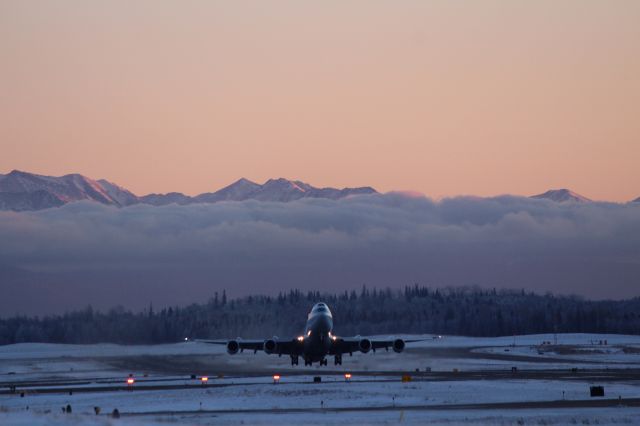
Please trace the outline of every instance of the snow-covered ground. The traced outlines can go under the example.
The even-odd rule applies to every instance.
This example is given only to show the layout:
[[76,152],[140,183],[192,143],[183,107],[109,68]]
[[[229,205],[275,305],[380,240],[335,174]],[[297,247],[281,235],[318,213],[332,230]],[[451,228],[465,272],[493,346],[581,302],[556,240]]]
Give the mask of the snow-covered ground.
[[196,425],[294,425],[298,424],[313,425],[395,425],[399,424],[414,425],[444,425],[451,426],[490,425],[559,425],[597,425],[604,426],[637,425],[640,421],[640,408],[615,407],[607,409],[596,408],[555,410],[548,409],[498,410],[432,411],[412,411],[399,409],[395,411],[346,413],[327,411],[304,414],[302,419],[300,414],[265,414],[248,416],[244,414],[229,414],[221,416],[186,415],[169,419],[152,417],[123,418],[116,420],[105,416],[53,414],[42,414],[25,412],[17,413],[0,413],[0,425],[27,426],[87,425],[96,426],[141,426],[171,424]]
[[[634,375],[626,380],[625,369],[640,367],[640,336],[570,334],[486,338],[410,336],[406,339],[422,338],[426,340],[409,344],[407,352],[402,354],[380,351],[376,354],[362,354],[345,358],[343,367],[291,367],[288,358],[248,353],[228,356],[222,346],[192,342],[151,346],[22,344],[0,347],[0,384],[17,386],[19,392],[0,394],[0,424],[40,425],[63,424],[157,424],[163,422],[177,422],[187,424],[296,424],[302,418],[308,424],[334,424],[348,422],[356,424],[506,424],[640,424],[640,408],[622,406],[625,400],[640,398],[640,384]],[[442,405],[454,407],[469,404],[522,403],[535,401],[590,400],[589,387],[594,384],[604,385],[606,398],[620,399],[620,404],[604,408],[520,409],[443,409]],[[455,369],[469,373],[486,371],[490,376],[514,368],[541,371],[537,377],[502,376],[497,379],[464,378],[414,375],[412,382],[402,383],[399,372],[427,368],[449,374]],[[587,376],[565,380],[561,377],[547,377],[545,371],[557,369],[567,372],[569,367],[595,370],[614,369],[621,372],[615,381]],[[202,386],[185,374],[160,369],[193,360],[195,369],[209,369],[209,385]],[[281,382],[276,385],[269,374],[243,376],[241,370],[253,366],[282,373]],[[137,380],[133,391],[127,391],[123,381],[132,372]],[[329,370],[348,371],[354,375],[348,384],[340,374],[326,374]],[[119,421],[106,416],[116,408],[124,415]],[[237,409],[265,410],[259,413],[232,413]],[[147,371],[139,368],[141,359],[154,367]],[[62,406],[72,405],[73,414],[62,414]],[[315,375],[322,376],[322,383],[312,383]],[[101,407],[102,415],[95,416],[93,407]],[[42,393],[50,389],[65,390],[54,393]],[[290,414],[289,409],[308,411]],[[384,411],[366,411],[385,407]]]
[[514,344],[517,346],[527,346],[543,344],[544,341],[554,343],[555,340],[560,345],[590,345],[600,341],[608,341],[608,345],[619,345],[623,344],[634,345],[640,345],[640,335],[601,334],[585,333],[560,333],[558,334],[537,334],[533,335],[492,337],[441,336],[441,338],[432,335],[418,336],[405,336],[407,339],[412,338],[426,338],[427,340],[414,343],[413,345],[430,347],[434,346],[449,347],[503,346],[510,346]]
[[17,359],[27,359],[73,357],[97,357],[120,356],[153,355],[175,355],[198,354],[225,353],[224,345],[216,345],[193,342],[183,342],[174,344],[150,345],[131,345],[131,346],[111,344],[75,345],[65,344],[33,343],[24,343],[0,346],[0,360]]
[[[342,380],[313,383],[312,377],[305,376],[291,381],[285,378],[277,385],[265,380],[258,384],[218,387],[209,385],[201,388],[145,391],[140,388],[130,392],[125,390],[111,392],[89,393],[75,392],[72,396],[65,393],[52,394],[5,395],[0,396],[0,406],[11,411],[30,410],[40,412],[57,412],[64,406],[71,404],[75,413],[92,414],[96,405],[111,412],[115,408],[122,412],[139,413],[163,411],[216,410],[231,410],[239,408],[262,409],[371,407],[428,405],[542,401],[555,401],[564,399],[569,400],[589,399],[589,382],[579,381],[525,380],[414,381],[403,384],[400,379],[378,382],[354,381],[347,383]],[[640,383],[612,383],[605,386],[607,396],[622,399],[640,398]],[[229,378],[217,382],[231,382]]]

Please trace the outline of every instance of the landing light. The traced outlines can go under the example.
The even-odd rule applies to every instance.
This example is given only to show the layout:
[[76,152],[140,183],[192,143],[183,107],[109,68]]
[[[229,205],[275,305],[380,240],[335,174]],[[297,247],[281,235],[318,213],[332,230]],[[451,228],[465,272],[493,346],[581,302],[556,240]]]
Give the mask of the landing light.
[[133,385],[135,383],[135,379],[131,377],[128,377],[126,383],[129,385]]
[[311,331],[310,329],[307,333],[307,336],[310,336],[311,335]]
[[206,384],[208,381],[208,377],[206,376],[202,376],[201,379],[200,379],[203,384]]
[[345,380],[348,381],[351,379],[352,375],[350,373],[346,373],[345,375],[344,373]]
[[300,336],[296,338],[298,339],[297,340],[300,342],[302,342],[304,340],[304,336]]
[[274,384],[279,383],[281,376],[276,374],[277,375],[273,375],[273,378]]

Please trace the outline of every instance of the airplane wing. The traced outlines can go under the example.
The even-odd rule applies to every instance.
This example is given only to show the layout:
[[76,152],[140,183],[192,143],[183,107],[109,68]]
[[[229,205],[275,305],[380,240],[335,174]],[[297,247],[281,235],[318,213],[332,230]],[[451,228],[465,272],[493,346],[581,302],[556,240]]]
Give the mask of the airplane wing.
[[331,348],[330,353],[332,355],[340,355],[346,353],[350,353],[357,352],[361,351],[360,344],[361,339],[357,338],[337,338],[334,342]]
[[357,336],[355,337],[341,338],[337,338],[332,346],[330,354],[334,355],[338,355],[346,353],[361,352],[366,353],[373,349],[374,353],[378,349],[383,349],[387,350],[392,349],[397,352],[403,351],[406,343],[421,341],[424,339],[405,340],[396,338],[382,339],[373,339]]
[[235,340],[196,340],[196,342],[210,344],[215,344],[228,346],[229,342],[237,342],[239,346],[238,348],[240,351],[249,350],[255,350],[253,351],[263,350],[264,340],[246,340],[239,339]]
[[297,339],[286,340],[274,338],[273,339],[259,340],[246,340],[242,339],[228,340],[196,340],[196,342],[211,344],[218,344],[227,346],[227,350],[231,353],[241,352],[245,350],[251,350],[255,353],[258,351],[264,351],[269,354],[289,355],[302,353],[302,345]]
[[380,340],[372,340],[373,349],[377,349],[384,348],[388,350],[389,348],[393,348],[394,344],[400,340],[404,343],[411,343],[425,341],[429,339],[400,339],[394,338],[396,339]]

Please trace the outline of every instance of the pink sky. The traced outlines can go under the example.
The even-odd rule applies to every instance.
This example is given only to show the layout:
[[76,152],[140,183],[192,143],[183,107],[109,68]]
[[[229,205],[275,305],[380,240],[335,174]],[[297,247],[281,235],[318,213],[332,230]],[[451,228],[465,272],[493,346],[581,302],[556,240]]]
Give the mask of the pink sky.
[[545,1],[525,2],[327,1],[317,2],[113,1],[109,2],[69,1],[33,2],[4,0],[0,4],[0,174],[15,169],[55,175],[77,172],[96,178],[108,178],[138,193],[179,191],[191,194],[214,190],[242,176],[258,181],[280,176],[304,180],[321,187],[371,185],[380,190],[416,190],[435,197],[459,194],[492,195],[506,193],[529,195],[564,186],[595,199],[626,201],[640,195],[640,1]]

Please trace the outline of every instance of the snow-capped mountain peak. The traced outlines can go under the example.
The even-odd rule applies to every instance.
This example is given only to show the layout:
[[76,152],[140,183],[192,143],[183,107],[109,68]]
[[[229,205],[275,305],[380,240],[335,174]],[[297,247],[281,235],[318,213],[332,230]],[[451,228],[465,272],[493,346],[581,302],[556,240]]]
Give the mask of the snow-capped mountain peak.
[[213,193],[204,193],[194,197],[195,202],[207,202],[228,201],[241,201],[247,199],[262,186],[245,178],[240,178],[240,179],[229,185]]
[[134,194],[128,190],[104,179],[97,180],[97,182],[104,190],[114,202],[121,206],[126,206],[138,203],[139,201],[138,197]]
[[[105,204],[117,204],[104,187],[100,183],[79,174],[69,174],[59,177],[39,175],[16,170],[0,178],[0,207],[6,209],[7,200],[11,199],[14,203],[19,200],[18,205],[8,208],[16,210],[31,210],[30,201],[36,200],[38,205],[42,200],[49,199],[53,205],[59,205],[74,201],[87,200],[95,201]],[[41,195],[34,198],[36,193]]]
[[549,190],[544,193],[532,196],[529,198],[540,199],[546,199],[557,202],[588,202],[593,201],[588,198],[574,192],[565,188],[560,189],[555,189]]

